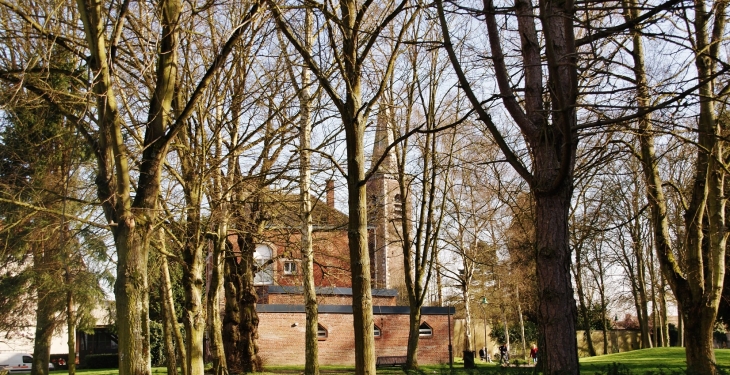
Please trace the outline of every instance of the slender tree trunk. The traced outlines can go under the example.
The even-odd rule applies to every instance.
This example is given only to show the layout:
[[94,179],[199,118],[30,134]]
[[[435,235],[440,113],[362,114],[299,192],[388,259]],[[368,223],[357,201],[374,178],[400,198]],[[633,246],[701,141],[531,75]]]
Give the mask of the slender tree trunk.
[[[212,375],[228,375],[228,371],[223,339],[223,325],[221,319],[220,293],[224,290],[224,258],[226,254],[232,254],[228,237],[230,213],[230,203],[231,193],[229,188],[234,174],[228,174],[228,178],[224,177],[221,170],[214,172],[212,194],[213,198],[211,200],[218,219],[215,239],[208,263],[210,270],[210,277],[206,297],[207,320],[209,339],[209,348],[211,356],[208,360],[212,361]],[[213,151],[215,165],[224,166],[222,136],[219,131],[215,138],[215,147]],[[227,160],[227,170],[234,171],[237,160],[237,155],[234,150]],[[222,105],[216,105],[216,123],[221,124],[223,120]],[[238,134],[234,132],[229,139],[233,146],[238,143]]]
[[[641,240],[639,234],[640,231],[638,227],[640,225],[637,220],[634,225],[634,229],[632,233],[634,256],[636,260],[636,270],[637,280],[635,284],[637,289],[638,300],[637,313],[639,320],[641,331],[641,348],[652,348],[651,332],[649,325],[648,302],[646,290],[646,268],[644,258],[645,257]],[[634,213],[638,211],[638,205],[635,199]]]
[[[472,317],[470,306],[470,297],[469,288],[466,286],[462,286],[462,296],[464,303],[465,312],[464,337],[464,351],[473,351],[472,344],[472,325],[471,321]],[[463,283],[467,285],[467,282]]]
[[519,294],[519,288],[520,287],[516,286],[516,299],[518,311],[519,322],[520,324],[523,354],[523,359],[527,361],[527,352],[526,348],[527,348],[526,344],[524,322],[522,312],[520,299]]
[[211,358],[213,375],[228,375],[222,334],[223,328],[221,320],[220,301],[220,293],[223,289],[223,266],[224,262],[223,257],[226,253],[227,236],[228,228],[227,223],[225,220],[218,224],[218,228],[217,235],[209,262],[211,269],[210,283],[206,297],[208,327]]
[[653,339],[654,346],[659,347],[663,347],[662,338],[661,326],[660,322],[658,303],[658,296],[656,290],[656,279],[654,270],[655,270],[651,248],[650,246],[649,257],[649,262],[648,269],[650,276],[651,293],[652,309],[652,315]]
[[76,371],[76,328],[75,319],[76,321],[73,293],[68,290],[66,302],[67,310],[67,321],[66,319],[68,340],[67,341],[68,355],[67,359],[68,373],[70,375],[75,375]]
[[[301,85],[299,93],[300,107],[300,165],[301,233],[302,266],[304,286],[303,294],[306,318],[305,337],[305,375],[319,375],[318,348],[318,305],[316,297],[314,274],[314,256],[312,238],[312,207],[310,194],[311,174],[310,168],[311,128],[311,100],[309,88],[311,82],[309,68],[303,67],[301,74]],[[305,48],[311,53],[312,33],[312,11],[307,8],[305,16]]]
[[174,330],[176,325],[176,319],[168,305],[168,298],[170,291],[171,285],[168,284],[169,280],[169,272],[167,269],[167,264],[166,256],[162,255],[163,261],[162,270],[163,276],[163,280],[160,284],[160,293],[163,297],[162,305],[163,331],[163,341],[166,360],[165,362],[168,374],[177,375],[177,367],[178,357],[175,350]]
[[659,292],[660,300],[660,308],[661,326],[662,338],[663,346],[670,347],[671,345],[669,334],[668,317],[665,280],[663,276],[659,273],[660,282],[661,280]]
[[[408,344],[408,348],[418,348],[419,335],[421,322],[421,312],[420,308],[418,309],[410,309],[409,314],[409,329]],[[416,356],[414,354],[414,358],[413,362],[412,367],[418,367]],[[412,333],[416,331],[416,334]]]
[[602,316],[601,317],[603,334],[603,353],[604,355],[609,353],[609,344],[608,331],[609,331],[607,315],[607,306],[605,288],[603,265],[603,262],[598,262],[598,277],[596,278],[600,287],[599,288],[599,293],[600,297],[601,305]]
[[582,264],[583,260],[581,255],[582,251],[582,244],[578,244],[575,248],[576,257],[575,276],[580,312],[583,319],[583,323],[585,324],[584,330],[584,334],[588,348],[589,356],[596,356],[596,351],[592,339],[592,335],[591,318],[588,307],[585,301],[585,295],[583,287],[583,269]]
[[681,306],[677,305],[678,315],[678,323],[677,330],[678,335],[677,346],[680,347],[684,347],[684,320],[682,311]]
[[185,351],[181,355],[181,359],[182,375],[203,375],[204,369],[203,346],[203,338],[205,330],[206,319],[202,293],[203,289],[203,284],[204,264],[201,244],[190,241],[185,246],[193,248],[184,252],[186,260],[186,266],[183,272],[183,283],[185,291],[186,308],[183,315],[183,320],[185,328],[186,338],[181,349]]
[[[338,108],[345,133],[347,161],[348,209],[349,218],[348,229],[350,268],[352,280],[352,297],[356,375],[375,374],[375,364],[370,257],[367,240],[367,215],[365,174],[364,135],[368,115],[373,104],[378,101],[382,91],[378,90],[370,100],[363,106],[362,91],[362,75],[363,61],[367,60],[368,56],[360,56],[360,52],[366,53],[370,50],[363,47],[363,42],[379,37],[380,29],[368,34],[361,29],[363,16],[368,19],[368,9],[355,0],[341,0],[339,4],[339,19],[335,19],[341,38],[335,47],[335,54],[339,55],[341,77],[344,81],[344,95],[334,89],[326,75],[320,70],[317,63],[302,45],[288,26],[275,2],[269,1],[277,23],[280,29],[305,59],[308,66],[315,72],[320,83]],[[381,82],[385,82],[392,73],[394,59],[390,58]],[[391,13],[394,17],[403,10],[407,2],[403,0]]]
[[443,306],[443,295],[442,291],[443,286],[442,277],[441,265],[439,263],[437,274],[436,272],[437,301],[437,306]]
[[[200,175],[200,165],[203,161],[194,159],[186,148],[187,153],[179,155],[182,167],[182,173],[185,183],[184,190],[187,209],[185,227],[185,239],[182,251],[182,257],[184,262],[182,280],[185,298],[185,308],[182,315],[185,329],[185,341],[180,343],[179,349],[181,354],[180,361],[183,375],[203,375],[204,370],[203,343],[206,321],[205,310],[203,303],[203,277],[205,268],[204,255],[204,250],[206,242],[202,237],[201,230],[201,214],[200,210],[202,194],[202,181]],[[185,140],[188,134],[184,130],[180,135],[183,144],[190,143]],[[180,331],[176,328],[176,333]]]
[[[176,372],[176,368],[179,362],[181,369],[181,375],[188,375],[186,368],[186,358],[185,341],[182,336],[178,327],[177,318],[172,291],[172,285],[169,270],[169,263],[166,256],[162,254],[162,263],[161,267],[162,275],[162,284],[163,308],[165,315],[165,319],[169,321],[169,325],[163,328],[169,329],[170,342],[173,350],[168,358],[168,369],[172,368]],[[160,237],[164,242],[164,234],[160,229]]]

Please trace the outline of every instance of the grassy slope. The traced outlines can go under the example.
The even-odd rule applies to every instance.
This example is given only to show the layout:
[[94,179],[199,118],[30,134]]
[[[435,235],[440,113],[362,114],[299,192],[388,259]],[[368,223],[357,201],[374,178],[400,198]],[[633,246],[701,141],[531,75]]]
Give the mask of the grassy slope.
[[[592,374],[596,371],[601,370],[614,363],[619,363],[624,365],[631,369],[633,373],[643,373],[647,371],[671,370],[682,369],[686,368],[685,353],[683,348],[671,347],[673,348],[657,348],[636,350],[627,352],[593,357],[589,357],[581,358],[581,373],[586,374]],[[716,359],[718,366],[726,369],[730,369],[730,349],[721,349],[715,351]]]

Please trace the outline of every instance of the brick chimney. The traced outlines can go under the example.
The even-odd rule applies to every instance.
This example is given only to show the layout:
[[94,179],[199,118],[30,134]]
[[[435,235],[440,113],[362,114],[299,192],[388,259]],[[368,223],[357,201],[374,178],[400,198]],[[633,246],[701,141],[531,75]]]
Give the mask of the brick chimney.
[[328,207],[333,208],[335,207],[334,182],[334,181],[330,179],[331,180],[327,180],[326,185],[326,201]]

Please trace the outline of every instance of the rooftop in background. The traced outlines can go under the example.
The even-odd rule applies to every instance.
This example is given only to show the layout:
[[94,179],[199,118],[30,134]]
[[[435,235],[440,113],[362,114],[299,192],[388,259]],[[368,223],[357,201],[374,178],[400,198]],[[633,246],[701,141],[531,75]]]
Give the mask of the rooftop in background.
[[[352,288],[338,287],[316,287],[315,291],[317,295],[331,295],[352,296]],[[303,287],[299,286],[272,286],[268,286],[268,294],[303,294]],[[372,289],[372,296],[377,297],[397,297],[397,290],[393,289]]]

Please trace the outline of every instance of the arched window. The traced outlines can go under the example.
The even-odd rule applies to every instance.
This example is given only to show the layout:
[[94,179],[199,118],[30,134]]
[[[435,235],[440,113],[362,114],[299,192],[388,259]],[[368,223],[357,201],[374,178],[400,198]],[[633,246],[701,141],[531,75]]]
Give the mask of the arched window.
[[[255,250],[254,256],[254,260],[258,266],[261,266],[270,260],[273,256],[273,251],[271,247],[265,244],[257,244]],[[260,270],[254,277],[254,285],[272,285],[274,280],[273,275],[273,269],[272,264],[270,264]]]
[[326,328],[320,324],[318,324],[318,328],[317,337],[319,341],[321,341],[326,340],[328,336],[328,332]]
[[374,325],[374,337],[376,338],[380,338],[382,334],[381,328],[376,325]]
[[420,324],[419,331],[419,336],[422,337],[429,337],[433,335],[433,331],[431,327],[426,323],[424,322]]
[[403,217],[403,200],[400,194],[396,194],[394,197],[394,207],[393,211],[394,213],[394,219],[399,219]]

